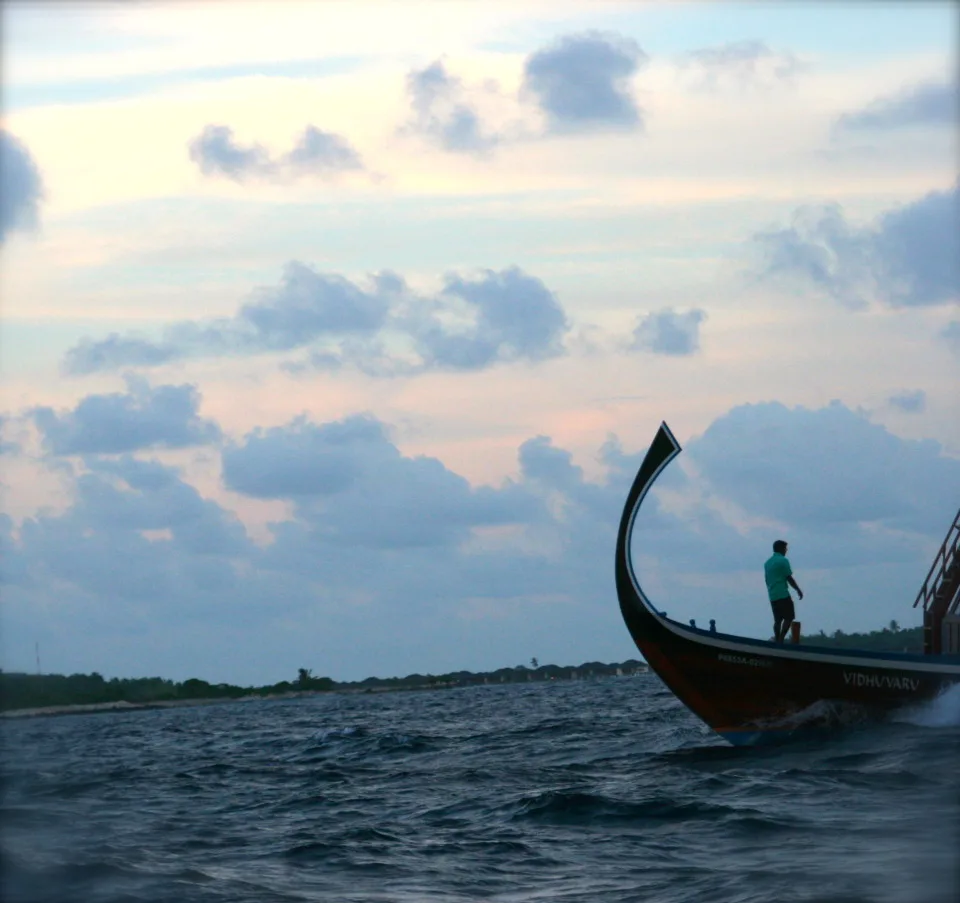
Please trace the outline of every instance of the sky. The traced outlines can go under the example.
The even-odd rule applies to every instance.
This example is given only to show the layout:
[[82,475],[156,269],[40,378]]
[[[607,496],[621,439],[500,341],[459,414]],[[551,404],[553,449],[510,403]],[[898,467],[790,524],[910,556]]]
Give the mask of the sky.
[[773,627],[762,574],[773,540],[784,538],[804,599],[796,608],[805,633],[920,624],[913,601],[960,502],[960,275],[957,156],[957,23],[950,3],[284,2],[133,4],[3,4],[3,115],[0,133],[0,545],[0,656],[6,670],[100,674],[260,685],[295,678],[299,667],[340,680],[630,658],[638,656],[619,614],[612,565],[616,530],[629,483],[662,420],[684,447],[640,512],[633,546],[638,578],[655,604],[674,618],[767,639]]

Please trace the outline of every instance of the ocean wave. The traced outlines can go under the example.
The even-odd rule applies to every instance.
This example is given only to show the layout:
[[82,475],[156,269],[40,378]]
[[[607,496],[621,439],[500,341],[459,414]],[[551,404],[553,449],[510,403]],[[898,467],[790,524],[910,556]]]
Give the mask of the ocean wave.
[[580,790],[549,790],[539,792],[523,799],[518,803],[514,818],[580,822],[651,821],[662,822],[720,818],[736,811],[727,806],[707,801],[685,802],[663,797],[637,801],[622,800]]
[[428,694],[372,694],[126,714],[63,722],[5,724],[0,846],[5,868],[0,898],[7,903],[268,903],[334,900],[350,903],[597,903],[767,903],[778,899],[798,903],[956,903],[944,873],[956,860],[957,836],[943,826],[960,825],[955,780],[957,730],[949,717],[957,696],[936,701],[920,713],[920,723],[863,724],[825,732],[816,738],[769,749],[732,748],[707,731],[653,680],[610,680],[514,689],[506,687]]

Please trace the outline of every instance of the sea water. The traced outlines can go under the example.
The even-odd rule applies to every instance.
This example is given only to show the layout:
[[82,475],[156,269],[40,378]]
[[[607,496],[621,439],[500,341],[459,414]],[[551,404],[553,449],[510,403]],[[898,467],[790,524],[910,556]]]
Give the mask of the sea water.
[[958,896],[960,690],[898,718],[772,749],[734,749],[701,725],[652,674],[638,676],[409,692],[321,695],[182,708],[10,720],[3,724],[0,898],[7,903],[176,903],[332,901],[502,901],[750,903],[754,901],[843,903],[956,903]]

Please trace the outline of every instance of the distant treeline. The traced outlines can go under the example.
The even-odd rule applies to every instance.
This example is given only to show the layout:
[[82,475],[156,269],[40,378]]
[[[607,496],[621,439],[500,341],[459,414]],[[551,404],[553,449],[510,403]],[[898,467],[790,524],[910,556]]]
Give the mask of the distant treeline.
[[923,630],[922,626],[901,629],[894,620],[889,627],[867,633],[848,633],[838,630],[829,635],[822,631],[817,634],[801,636],[801,642],[818,646],[858,649],[885,652],[905,652],[919,654],[923,653]]
[[336,684],[336,689],[363,690],[466,686],[470,685],[553,680],[561,680],[620,675],[630,675],[647,670],[647,665],[641,661],[632,659],[619,663],[587,662],[577,666],[540,665],[533,659],[530,667],[523,665],[498,669],[497,671],[476,673],[468,671],[459,671],[438,675],[414,673],[405,677],[389,678],[369,677],[362,681]]
[[[577,666],[539,665],[535,658],[530,664],[479,673],[460,671],[438,675],[414,673],[403,677],[386,678],[370,677],[358,682],[337,682],[328,677],[314,677],[310,669],[300,668],[296,679],[258,687],[242,687],[223,683],[213,684],[194,678],[178,682],[157,677],[126,679],[105,679],[98,673],[69,675],[10,673],[0,671],[0,710],[125,702],[142,705],[184,702],[196,700],[278,696],[301,692],[334,691],[367,691],[442,688],[488,684],[571,679],[634,674],[648,669],[642,661],[632,659],[619,663],[588,662]],[[889,627],[867,633],[822,632],[801,636],[801,643],[813,645],[881,651],[921,653],[923,644],[921,627],[902,629],[892,621]]]
[[359,682],[336,682],[328,677],[314,677],[310,669],[300,668],[296,680],[256,687],[242,687],[223,683],[213,684],[194,678],[179,682],[156,677],[127,679],[113,678],[106,680],[98,673],[69,675],[10,673],[0,671],[0,711],[9,710],[125,702],[142,705],[172,703],[196,700],[278,696],[295,693],[339,690],[370,691],[397,689],[422,689],[517,681],[561,679],[631,673],[647,669],[641,661],[631,660],[620,664],[586,663],[577,667],[541,666],[530,668],[522,665],[486,673],[462,671],[439,675],[416,674],[395,678],[371,677]]
[[223,683],[213,684],[195,678],[179,682],[156,677],[106,680],[99,673],[70,675],[10,673],[0,671],[0,710],[124,702],[139,704],[240,697],[250,695],[268,696],[308,689],[324,690],[333,688],[334,682],[328,678],[311,678],[304,684],[287,681],[264,687],[244,688]]

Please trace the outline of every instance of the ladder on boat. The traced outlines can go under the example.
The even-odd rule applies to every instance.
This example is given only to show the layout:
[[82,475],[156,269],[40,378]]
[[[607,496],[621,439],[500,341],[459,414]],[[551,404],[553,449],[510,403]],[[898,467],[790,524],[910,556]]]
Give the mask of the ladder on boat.
[[956,516],[921,588],[913,607],[922,606],[924,614],[924,654],[960,653],[960,510]]

